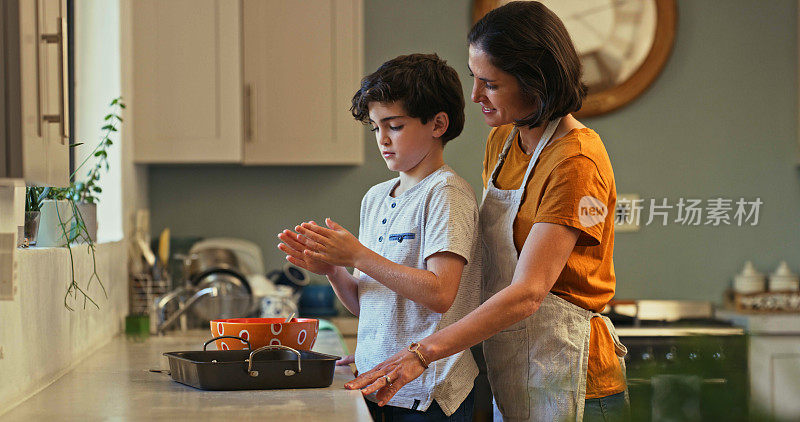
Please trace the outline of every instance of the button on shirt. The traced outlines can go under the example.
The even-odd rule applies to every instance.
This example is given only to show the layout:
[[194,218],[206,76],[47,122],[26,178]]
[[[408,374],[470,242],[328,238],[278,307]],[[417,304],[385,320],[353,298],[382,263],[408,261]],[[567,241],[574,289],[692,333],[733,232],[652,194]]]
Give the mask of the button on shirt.
[[[453,252],[468,261],[463,271],[457,295],[451,308],[443,314],[437,313],[398,294],[357,270],[353,273],[359,280],[358,288],[360,305],[358,336],[355,358],[358,369],[365,372],[406,347],[457,321],[479,305],[480,295],[481,253],[478,235],[478,208],[472,187],[446,164],[397,197],[392,197],[391,193],[400,182],[397,178],[378,184],[369,190],[362,201],[360,218],[359,239],[365,246],[392,261],[410,267],[426,269],[426,259],[437,252]],[[455,411],[471,391],[478,370],[468,349],[450,357],[433,362],[420,377],[406,385],[389,401],[388,405],[424,411],[435,400],[448,416]]]

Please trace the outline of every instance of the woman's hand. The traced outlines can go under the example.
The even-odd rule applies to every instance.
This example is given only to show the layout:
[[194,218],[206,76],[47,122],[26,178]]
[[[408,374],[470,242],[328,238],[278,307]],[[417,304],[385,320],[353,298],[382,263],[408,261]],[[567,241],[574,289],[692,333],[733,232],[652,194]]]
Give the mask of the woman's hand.
[[307,247],[304,253],[307,257],[337,266],[356,267],[356,262],[364,253],[369,251],[354,235],[327,217],[326,222],[327,228],[320,226],[313,222],[303,223],[294,229],[304,237],[303,242]]
[[283,243],[279,244],[278,248],[286,254],[286,260],[295,265],[320,275],[331,276],[336,272],[337,267],[328,263],[313,258],[303,253],[308,247],[303,243],[306,239],[296,233],[289,230],[285,230],[277,236]]
[[[355,379],[345,384],[345,388],[350,390],[361,389],[362,394],[366,396],[377,391],[376,397],[379,406],[384,406],[403,386],[412,381],[421,375],[425,369],[419,359],[414,353],[404,349],[375,367],[371,370],[360,375]],[[388,375],[389,381],[386,378]]]

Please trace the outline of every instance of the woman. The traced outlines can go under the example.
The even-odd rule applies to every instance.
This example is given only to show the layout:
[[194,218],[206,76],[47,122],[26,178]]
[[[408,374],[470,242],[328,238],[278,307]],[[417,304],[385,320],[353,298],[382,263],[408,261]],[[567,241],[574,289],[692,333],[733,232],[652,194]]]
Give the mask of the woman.
[[345,386],[369,394],[376,392],[380,405],[436,361],[485,340],[484,352],[497,407],[505,420],[613,420],[626,417],[627,405],[623,357],[625,353],[609,320],[598,314],[615,293],[613,261],[613,212],[616,200],[614,177],[607,153],[598,135],[569,114],[580,109],[587,88],[580,82],[581,66],[566,29],[558,18],[539,2],[513,2],[492,11],[474,25],[469,35],[469,65],[473,80],[472,101],[481,105],[486,123],[493,128],[487,143],[483,170],[484,191],[480,217],[484,248],[483,304],[456,323],[413,344]]

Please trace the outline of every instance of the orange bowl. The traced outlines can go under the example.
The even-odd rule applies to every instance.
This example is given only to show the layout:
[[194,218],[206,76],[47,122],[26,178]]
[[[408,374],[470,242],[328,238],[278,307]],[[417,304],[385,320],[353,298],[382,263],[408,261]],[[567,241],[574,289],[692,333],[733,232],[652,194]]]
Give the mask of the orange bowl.
[[[311,350],[315,342],[319,327],[318,319],[302,318],[294,318],[286,324],[284,318],[238,318],[236,319],[222,319],[210,321],[212,337],[227,335],[242,337],[250,342],[253,350],[268,345],[283,345],[299,350]],[[246,349],[246,343],[236,339],[219,339],[214,342],[218,350],[237,350]]]

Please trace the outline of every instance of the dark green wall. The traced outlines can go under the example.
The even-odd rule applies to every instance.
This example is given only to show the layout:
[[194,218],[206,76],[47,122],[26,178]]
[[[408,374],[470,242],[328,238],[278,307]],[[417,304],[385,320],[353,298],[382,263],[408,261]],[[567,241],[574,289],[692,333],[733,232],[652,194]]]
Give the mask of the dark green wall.
[[[795,272],[800,269],[800,181],[798,177],[797,94],[797,3],[792,0],[715,2],[715,0],[679,1],[679,23],[674,51],[661,76],[644,95],[623,110],[583,121],[601,135],[612,159],[619,193],[637,193],[643,198],[668,198],[672,204],[679,198],[761,198],[764,202],[757,227],[687,227],[671,223],[665,227],[650,225],[635,233],[617,233],[615,256],[619,298],[698,299],[718,301],[744,260],[750,259],[763,271],[771,271],[780,260],[787,260]],[[392,176],[377,152],[371,133],[365,130],[366,163],[358,167],[153,166],[149,172],[149,194],[154,232],[168,225],[175,235],[232,236],[253,240],[262,246],[268,268],[281,265],[283,255],[275,248],[278,230],[305,220],[331,217],[357,231],[360,198],[370,186]],[[365,0],[365,69],[370,72],[386,59],[409,52],[436,52],[459,71],[468,99],[470,86],[466,62],[465,37],[469,27],[471,1],[423,1]],[[477,106],[468,102],[466,127],[461,137],[447,145],[445,160],[480,192],[480,169],[487,130]]]

